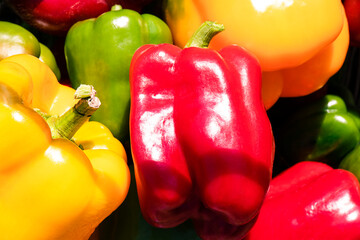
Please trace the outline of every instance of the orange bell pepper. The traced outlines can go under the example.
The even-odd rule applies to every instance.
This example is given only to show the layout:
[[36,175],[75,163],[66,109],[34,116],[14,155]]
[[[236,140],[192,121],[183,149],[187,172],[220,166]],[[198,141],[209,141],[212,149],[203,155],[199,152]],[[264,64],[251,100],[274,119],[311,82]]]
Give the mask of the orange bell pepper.
[[234,0],[185,0],[171,1],[167,0],[165,4],[165,19],[173,34],[174,43],[182,48],[199,25],[206,20],[220,22],[225,26],[225,31],[214,38],[209,47],[219,49],[230,44],[237,44],[246,48],[258,57],[263,73],[263,81],[262,94],[264,105],[268,109],[281,97],[295,97],[307,95],[321,88],[333,74],[339,70],[345,59],[349,43],[349,32],[343,6],[340,0],[320,0],[316,1],[308,0],[299,1],[291,0],[271,0],[267,1],[251,0],[238,1]]
[[[130,177],[125,151],[121,143],[115,138],[105,126],[97,122],[87,120],[92,111],[96,110],[96,103],[90,110],[89,115],[79,117],[71,118],[70,125],[70,130],[60,131],[61,135],[65,133],[65,138],[54,138],[56,131],[62,129],[62,123],[67,122],[64,116],[73,116],[73,106],[80,106],[84,103],[88,104],[90,100],[98,103],[92,92],[82,100],[74,99],[75,90],[59,83],[54,74],[47,65],[34,56],[22,54],[9,57],[0,61],[0,135],[2,139],[0,146],[0,210],[1,214],[0,223],[1,239],[28,240],[75,240],[88,239],[96,227],[122,203],[128,192]],[[81,124],[72,126],[74,119]],[[75,134],[72,128],[76,129],[80,127]]]

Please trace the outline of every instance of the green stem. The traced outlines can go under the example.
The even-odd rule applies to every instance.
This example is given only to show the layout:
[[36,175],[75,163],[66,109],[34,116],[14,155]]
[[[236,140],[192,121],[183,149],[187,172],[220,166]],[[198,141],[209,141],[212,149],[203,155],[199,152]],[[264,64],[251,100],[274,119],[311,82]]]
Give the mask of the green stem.
[[116,4],[111,7],[111,11],[117,11],[122,10],[122,6],[118,4]]
[[224,30],[224,26],[222,24],[218,24],[214,22],[210,21],[205,21],[197,30],[192,36],[185,46],[185,48],[190,47],[195,47],[206,48],[208,47],[211,40],[215,35],[223,31]]
[[85,123],[100,106],[100,101],[95,95],[96,92],[92,86],[88,85],[80,85],[76,91],[74,97],[79,100],[73,107],[60,116],[52,116],[46,119],[51,129],[53,139],[60,138],[65,138],[71,140],[71,139],[79,128]]

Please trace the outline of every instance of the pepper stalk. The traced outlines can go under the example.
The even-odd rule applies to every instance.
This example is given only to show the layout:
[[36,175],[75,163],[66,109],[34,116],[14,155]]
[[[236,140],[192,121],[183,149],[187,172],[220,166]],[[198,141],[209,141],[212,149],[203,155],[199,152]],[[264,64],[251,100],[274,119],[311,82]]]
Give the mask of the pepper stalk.
[[225,29],[223,24],[219,24],[215,22],[209,21],[205,21],[197,30],[192,36],[185,46],[183,47],[185,48],[192,47],[207,48],[209,45],[212,38],[216,35],[221,32]]
[[75,99],[79,99],[79,101],[71,108],[60,116],[45,116],[41,114],[47,122],[51,130],[52,136],[53,139],[60,138],[65,138],[71,140],[71,139],[77,131],[85,122],[89,120],[93,113],[100,107],[101,103],[98,97],[95,96],[96,92],[92,85],[87,85],[81,84],[77,89],[74,95]]

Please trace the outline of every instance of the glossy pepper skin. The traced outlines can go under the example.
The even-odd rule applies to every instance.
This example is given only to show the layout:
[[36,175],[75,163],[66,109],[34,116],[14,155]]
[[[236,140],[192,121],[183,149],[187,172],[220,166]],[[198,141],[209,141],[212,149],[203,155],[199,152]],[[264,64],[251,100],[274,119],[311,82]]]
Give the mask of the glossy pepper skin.
[[277,145],[278,154],[279,158],[289,166],[301,161],[317,161],[324,162],[336,168],[344,157],[353,150],[360,140],[360,135],[358,122],[360,121],[359,114],[351,108],[349,109],[344,100],[339,96],[331,94],[327,94],[315,101],[310,102],[301,106],[292,114],[288,118],[279,128],[275,128],[274,132]]
[[[130,135],[137,187],[141,210],[144,217],[149,223],[157,227],[173,227],[191,218],[201,239],[240,239],[247,232],[254,222],[267,190],[271,176],[273,153],[273,138],[270,123],[261,100],[261,73],[257,58],[239,46],[229,46],[217,51],[201,47],[201,44],[191,44],[183,50],[171,44],[144,45],[135,52],[130,69],[131,103],[130,120]],[[203,26],[213,26],[207,21]]]
[[346,155],[341,161],[339,165],[339,168],[347,170],[353,173],[357,178],[360,182],[360,154],[360,144],[358,143],[353,150]]
[[[360,182],[360,140],[359,140],[356,146],[347,154],[342,158],[340,163],[338,167],[349,171],[353,173],[358,179]],[[345,88],[344,90],[343,98],[347,105],[350,114],[358,128],[359,130],[360,128],[360,111],[358,107],[355,103],[355,101],[352,94],[348,88]]]
[[360,239],[360,188],[359,183],[352,173],[341,169],[334,169],[323,163],[306,161],[299,163],[288,169],[273,179],[270,185],[269,191],[260,212],[258,219],[246,238],[246,240],[260,240],[264,239],[275,240],[303,240],[307,239],[318,240],[328,239],[331,240],[341,239],[348,240],[355,240]]
[[74,88],[78,87],[81,83],[93,85],[99,91],[99,98],[102,99],[102,108],[97,111],[93,116],[94,120],[101,122],[107,126],[118,139],[128,139],[129,133],[128,123],[129,121],[130,96],[129,83],[129,68],[132,56],[137,48],[145,44],[171,43],[172,39],[169,28],[163,21],[151,14],[145,14],[141,15],[133,10],[123,9],[119,6],[114,6],[111,11],[105,13],[95,19],[90,19],[76,23],[69,31],[66,37],[65,46],[65,54],[68,71],[71,83]]
[[20,54],[29,54],[37,57],[44,62],[49,66],[56,76],[59,81],[61,77],[61,74],[55,58],[53,54],[49,48],[45,45],[39,42],[35,35],[28,30],[21,26],[14,23],[9,22],[5,21],[0,21],[0,60],[13,55]]
[[30,25],[43,32],[53,35],[65,36],[72,25],[79,21],[80,21],[90,18],[95,18],[105,12],[109,11],[113,5],[118,4],[122,5],[124,8],[128,8],[136,11],[141,12],[144,7],[153,0],[35,0],[5,0],[8,5],[12,8],[19,17]]
[[345,9],[346,15],[349,23],[350,43],[352,45],[356,47],[360,47],[360,1],[358,0],[342,0]]
[[36,37],[29,31],[21,26],[14,23],[9,22],[5,21],[0,21],[0,59],[3,59],[9,56],[22,53],[30,54],[39,57],[40,55],[40,46],[38,41]]
[[1,181],[0,192],[0,210],[2,214],[0,221],[1,239],[26,239],[37,240],[42,239],[73,240],[88,239],[96,226],[122,203],[128,191],[130,176],[126,161],[126,155],[121,143],[116,139],[104,125],[93,121],[86,121],[70,140],[63,138],[55,139],[48,123],[33,108],[41,111],[42,115],[49,114],[53,116],[60,115],[72,108],[73,104],[80,101],[74,99],[74,89],[58,83],[54,75],[49,68],[36,57],[24,54],[8,57],[0,62],[0,121],[1,125],[0,134],[4,139],[0,147],[0,177]]
[[219,49],[230,44],[238,44],[255,54],[261,64],[263,84],[262,90],[263,100],[267,110],[281,97],[295,97],[307,95],[321,88],[331,76],[339,70],[345,59],[349,43],[349,35],[347,21],[341,1],[337,0],[303,1],[260,1],[246,0],[242,1],[232,0],[223,1],[219,0],[183,0],[173,1],[167,0],[165,4],[165,19],[171,30],[176,45],[183,47],[193,30],[205,20],[216,21],[223,23],[227,30],[224,34],[216,36],[209,47]]
[[6,2],[16,13],[21,18],[30,25],[40,30],[49,34],[60,35],[64,36],[72,25],[79,21],[97,16],[105,12],[110,10],[111,6],[120,2],[117,0],[35,0],[6,0]]
[[61,79],[61,72],[57,64],[56,58],[55,57],[51,50],[45,45],[43,43],[39,43],[40,45],[40,54],[39,59],[43,62],[47,64],[54,73],[59,82]]

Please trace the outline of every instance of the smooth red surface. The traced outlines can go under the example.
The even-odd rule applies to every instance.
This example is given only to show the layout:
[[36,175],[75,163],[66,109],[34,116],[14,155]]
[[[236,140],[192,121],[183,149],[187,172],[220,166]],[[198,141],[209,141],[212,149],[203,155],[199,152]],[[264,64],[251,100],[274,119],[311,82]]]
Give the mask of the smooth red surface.
[[105,12],[110,10],[114,4],[119,4],[124,8],[128,8],[140,11],[144,5],[150,2],[150,0],[71,0],[6,0],[7,2],[21,18],[29,24],[47,33],[59,35],[65,35],[71,26],[78,21],[90,18],[96,17]]
[[274,178],[270,185],[269,192],[262,207],[257,221],[245,240],[261,240],[265,239],[270,240],[339,240],[356,240],[360,239],[360,190],[359,183],[352,173],[344,170],[334,169],[322,163],[316,162],[301,162],[290,168],[278,176]]
[[350,39],[351,44],[354,46],[360,46],[360,0],[344,0],[343,3],[348,21],[349,25]]
[[237,46],[229,46],[218,52],[213,50],[190,47],[182,50],[175,46],[167,44],[141,47],[134,55],[130,71],[131,100],[130,123],[130,131],[132,151],[135,168],[140,204],[144,216],[149,223],[159,227],[173,227],[189,218],[193,219],[199,235],[204,239],[221,239],[226,236],[230,239],[239,239],[248,231],[253,224],[266,194],[271,177],[274,150],[273,139],[270,123],[261,100],[261,71],[258,61],[243,49]]

